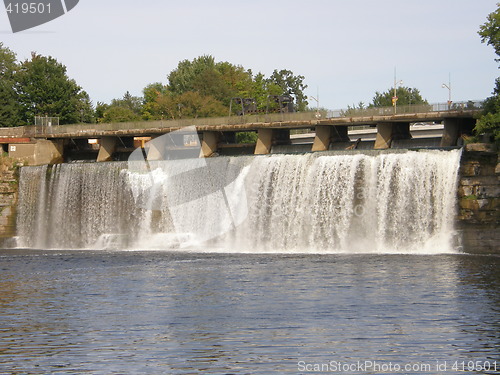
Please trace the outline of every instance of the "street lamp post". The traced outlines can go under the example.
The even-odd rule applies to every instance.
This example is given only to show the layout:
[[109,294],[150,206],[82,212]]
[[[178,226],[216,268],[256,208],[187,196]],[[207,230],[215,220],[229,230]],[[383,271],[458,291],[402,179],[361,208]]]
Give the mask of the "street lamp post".
[[312,96],[310,96],[312,99],[316,101],[317,105],[316,118],[320,118],[321,117],[319,104],[319,86],[317,89],[317,95],[316,97]]
[[318,98],[313,97],[315,96],[310,96],[312,99],[316,101],[317,105],[316,118],[320,118],[321,116],[319,108],[319,94],[318,96],[317,94]]
[[398,101],[397,92],[397,85],[402,85],[403,83],[403,81],[401,79],[398,83],[397,81],[396,74],[396,67],[394,70],[394,94],[392,98],[392,102],[394,107],[394,114],[398,113],[397,112],[397,99]]
[[448,105],[448,109],[451,109],[452,100],[451,97],[451,73],[449,76],[449,80],[448,84],[443,83],[442,86],[442,88],[447,88],[449,92]]

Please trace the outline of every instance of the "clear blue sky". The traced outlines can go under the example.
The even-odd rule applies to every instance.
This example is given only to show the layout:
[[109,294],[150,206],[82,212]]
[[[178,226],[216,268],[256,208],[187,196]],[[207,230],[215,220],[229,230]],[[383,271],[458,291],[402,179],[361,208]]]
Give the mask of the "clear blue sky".
[[481,43],[477,32],[489,13],[496,9],[496,0],[423,0],[417,1],[395,0],[286,0],[211,0],[158,1],[148,0],[82,0],[67,15],[28,31],[12,34],[6,12],[0,9],[0,37],[3,43],[15,52],[20,60],[28,59],[31,51],[54,57],[67,66],[69,76],[88,92],[94,103],[120,97],[128,90],[134,95],[140,95],[147,84],[160,81],[167,84],[167,76],[180,60],[191,59],[204,54],[211,54],[219,61],[226,61],[269,75],[276,69],[287,69],[306,77],[306,94],[315,96],[319,88],[320,105],[333,110],[362,102],[369,103],[377,91],[385,91],[393,85],[395,66],[398,80],[403,80],[405,86],[416,87],[429,102],[445,102],[448,98],[448,90],[441,87],[451,73],[453,101],[483,99],[491,94],[498,71],[493,48]]

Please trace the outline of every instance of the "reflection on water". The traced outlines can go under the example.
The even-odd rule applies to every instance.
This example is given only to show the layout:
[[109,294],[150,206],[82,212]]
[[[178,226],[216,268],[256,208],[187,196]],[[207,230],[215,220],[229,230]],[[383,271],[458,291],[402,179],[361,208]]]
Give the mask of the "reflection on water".
[[[500,358],[500,258],[462,255],[420,256],[412,255],[325,255],[307,256],[200,254],[149,252],[90,252],[2,251],[0,257],[0,373],[84,373],[107,374],[130,373],[161,373],[188,374],[202,372],[219,374],[242,373],[248,374],[301,373],[298,363],[316,363],[370,361],[419,364],[448,361],[447,373],[461,373],[450,368],[453,361],[491,361]],[[441,373],[433,367],[431,373]]]

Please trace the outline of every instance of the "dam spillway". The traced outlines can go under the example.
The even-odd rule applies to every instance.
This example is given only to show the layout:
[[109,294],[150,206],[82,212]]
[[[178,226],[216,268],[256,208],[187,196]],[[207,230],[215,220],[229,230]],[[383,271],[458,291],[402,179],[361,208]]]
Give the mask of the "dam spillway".
[[457,251],[454,227],[457,183],[461,151],[422,150],[393,153],[376,152],[360,153],[318,153],[295,155],[275,155],[176,160],[153,163],[147,166],[124,162],[94,163],[73,163],[51,166],[23,167],[21,171],[17,225],[19,247],[58,249],[139,249],[237,252],[324,253],[442,253]]

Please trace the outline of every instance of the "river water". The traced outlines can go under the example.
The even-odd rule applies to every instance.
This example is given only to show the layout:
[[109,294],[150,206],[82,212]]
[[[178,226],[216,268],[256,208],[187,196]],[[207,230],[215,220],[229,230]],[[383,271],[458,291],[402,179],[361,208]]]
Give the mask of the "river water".
[[389,255],[331,254],[327,255],[273,254],[229,254],[147,251],[100,251],[0,250],[0,374],[221,374],[384,373],[429,374],[500,373],[500,257],[452,254],[436,255]]
[[21,168],[16,250],[0,250],[0,374],[302,374],[306,373],[427,374],[500,373],[500,257],[463,255],[454,226],[460,151],[424,151],[329,153],[145,161],[142,154],[127,163],[80,163]]

